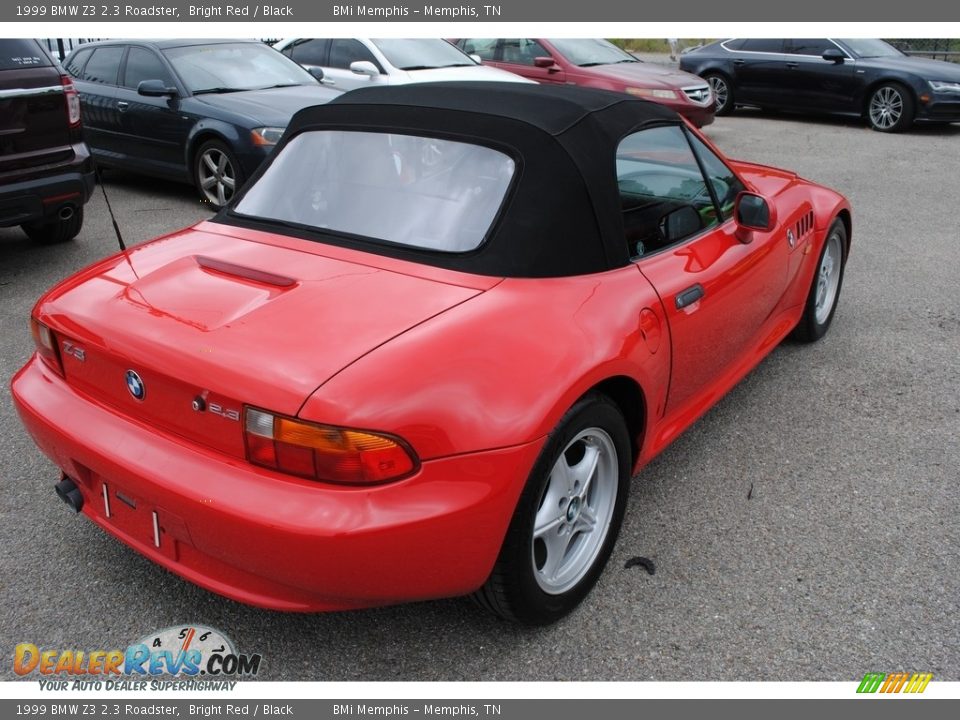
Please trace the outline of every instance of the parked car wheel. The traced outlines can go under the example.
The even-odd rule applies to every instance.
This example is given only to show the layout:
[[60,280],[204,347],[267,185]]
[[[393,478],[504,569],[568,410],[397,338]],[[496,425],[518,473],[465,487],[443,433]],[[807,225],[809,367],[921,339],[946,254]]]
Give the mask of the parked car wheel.
[[75,208],[69,217],[23,224],[21,228],[32,241],[53,244],[66,242],[76,237],[82,228],[84,215],[82,206]]
[[623,519],[630,476],[630,444],[625,422],[618,408],[603,395],[591,395],[581,400],[565,415],[548,441],[529,477],[490,579],[473,597],[485,608],[505,618],[533,625],[550,624],[570,612],[593,587],[608,559]]
[[844,223],[838,218],[833,221],[819,258],[817,268],[811,285],[803,315],[793,334],[794,338],[803,342],[813,342],[820,339],[827,333],[837,307],[841,288],[846,257],[847,232]]
[[709,73],[703,76],[710,86],[716,99],[716,107],[715,114],[719,116],[728,115],[734,110],[734,93],[730,82],[727,77],[719,73]]
[[878,87],[871,93],[868,104],[868,121],[873,129],[882,132],[900,132],[907,129],[913,122],[915,109],[912,94],[903,86],[896,83],[887,83]]
[[194,163],[194,178],[202,200],[219,209],[229,202],[238,188],[242,185],[243,179],[239,164],[231,150],[220,140],[212,140],[204,143],[197,152]]

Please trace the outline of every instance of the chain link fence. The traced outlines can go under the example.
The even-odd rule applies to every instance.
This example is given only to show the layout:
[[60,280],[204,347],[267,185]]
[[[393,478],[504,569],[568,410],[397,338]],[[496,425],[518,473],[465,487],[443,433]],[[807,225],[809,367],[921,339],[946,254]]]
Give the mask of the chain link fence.
[[915,39],[887,39],[888,42],[909,55],[956,62],[960,62],[960,38],[944,39]]

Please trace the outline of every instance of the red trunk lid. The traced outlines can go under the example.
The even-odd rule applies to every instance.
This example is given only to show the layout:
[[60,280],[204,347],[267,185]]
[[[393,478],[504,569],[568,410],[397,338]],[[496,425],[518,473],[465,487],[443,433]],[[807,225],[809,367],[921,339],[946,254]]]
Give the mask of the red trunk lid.
[[[76,389],[139,420],[239,456],[244,454],[240,413],[244,403],[292,416],[317,387],[361,356],[417,324],[483,291],[401,272],[381,267],[321,254],[326,246],[301,241],[302,249],[290,248],[288,239],[271,244],[191,228],[112,258],[57,287],[43,302],[39,315],[58,335],[66,378]],[[146,390],[142,400],[136,399],[128,387],[127,371],[136,372]],[[355,252],[358,261],[373,256]],[[199,397],[203,411],[192,408]]]

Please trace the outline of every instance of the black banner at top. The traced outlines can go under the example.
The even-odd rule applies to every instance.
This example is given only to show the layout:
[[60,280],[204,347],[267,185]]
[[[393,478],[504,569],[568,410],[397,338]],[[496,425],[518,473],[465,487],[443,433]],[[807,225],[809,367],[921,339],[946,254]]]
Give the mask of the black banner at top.
[[864,3],[851,0],[807,0],[801,3],[772,3],[768,0],[687,0],[680,4],[646,0],[494,0],[431,3],[373,0],[354,2],[347,0],[277,0],[273,2],[249,2],[245,0],[190,2],[182,0],[135,0],[105,3],[88,0],[33,1],[4,3],[0,10],[0,22],[304,22],[669,22],[902,22],[946,23],[960,21],[960,3],[945,3],[941,0],[915,0],[908,4],[886,0]]

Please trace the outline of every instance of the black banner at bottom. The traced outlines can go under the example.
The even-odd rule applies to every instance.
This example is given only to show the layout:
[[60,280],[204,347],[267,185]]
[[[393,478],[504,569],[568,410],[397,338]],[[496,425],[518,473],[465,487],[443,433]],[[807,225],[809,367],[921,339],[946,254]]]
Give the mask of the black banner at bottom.
[[912,720],[928,720],[960,717],[960,701],[954,700],[871,696],[846,700],[726,699],[721,700],[661,699],[593,699],[571,700],[554,699],[506,700],[489,699],[453,700],[375,700],[357,699],[335,700],[300,699],[295,700],[199,699],[76,699],[33,701],[0,700],[0,718],[119,720],[160,717],[194,719],[219,718],[297,718],[303,720],[393,718],[438,720],[452,718],[488,718],[494,720],[529,720],[540,718],[555,720],[590,720],[654,718],[690,713],[694,717],[752,719],[807,720],[811,717],[882,720],[902,718],[907,711]]

